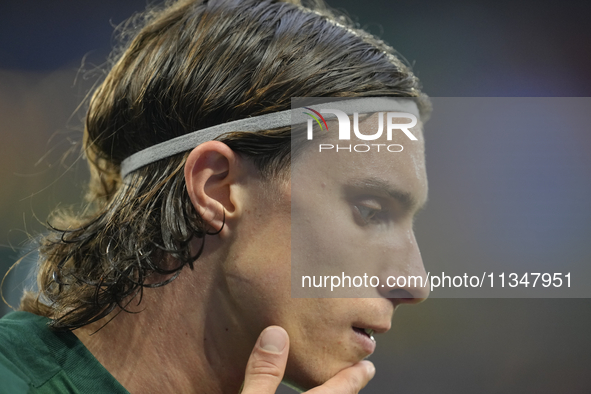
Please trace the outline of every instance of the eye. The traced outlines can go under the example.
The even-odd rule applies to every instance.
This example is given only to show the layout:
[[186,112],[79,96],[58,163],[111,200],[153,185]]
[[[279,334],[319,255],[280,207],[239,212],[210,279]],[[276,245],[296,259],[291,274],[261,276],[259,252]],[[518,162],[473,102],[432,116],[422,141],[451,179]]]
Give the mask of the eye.
[[358,210],[361,217],[364,221],[368,221],[372,219],[379,211],[362,205],[355,206]]
[[354,207],[355,215],[360,222],[364,225],[368,224],[384,222],[387,218],[387,212],[382,206],[382,205],[375,201],[366,201],[366,202],[355,204]]

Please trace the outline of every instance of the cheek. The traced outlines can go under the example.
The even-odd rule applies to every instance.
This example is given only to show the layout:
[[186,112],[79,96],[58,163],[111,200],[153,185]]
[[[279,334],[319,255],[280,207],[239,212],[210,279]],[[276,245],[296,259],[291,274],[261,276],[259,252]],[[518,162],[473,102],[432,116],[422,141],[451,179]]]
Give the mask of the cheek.
[[269,295],[269,302],[278,297],[283,298],[286,293],[288,297],[290,293],[291,230],[291,208],[288,185],[284,185],[270,191],[261,187],[247,202],[248,209],[244,210],[237,229],[237,234],[231,246],[232,254],[228,259],[232,265],[232,271],[226,273],[256,294]]
[[257,334],[268,325],[273,324],[277,317],[277,312],[290,296],[290,236],[289,221],[285,221],[282,217],[269,212],[263,214],[261,210],[252,209],[245,213],[243,220],[235,238],[232,243],[224,268],[223,276],[227,284],[227,289],[241,319],[253,330],[258,330]]
[[[377,227],[374,230],[362,227],[355,223],[350,205],[343,203],[325,207],[324,209],[311,211],[310,215],[299,217],[294,217],[292,262],[293,278],[296,284],[300,284],[304,276],[316,277],[339,276],[343,273],[349,276],[377,275],[387,267],[403,263],[408,245],[408,237],[409,223],[392,224],[389,228]],[[298,296],[314,296],[321,295],[322,288],[303,288],[296,286]],[[329,288],[324,288],[330,297],[336,297]],[[357,296],[375,296],[372,289],[367,289],[373,294],[360,294]],[[346,295],[349,298],[356,289],[349,289]]]
[[260,281],[272,284],[286,276],[289,277],[289,269],[291,245],[291,231],[290,202],[277,192],[270,192],[260,188],[246,203],[247,207],[242,214],[236,228],[236,235],[230,246],[232,252],[227,260],[233,263],[233,274],[243,276],[250,280],[260,279]]

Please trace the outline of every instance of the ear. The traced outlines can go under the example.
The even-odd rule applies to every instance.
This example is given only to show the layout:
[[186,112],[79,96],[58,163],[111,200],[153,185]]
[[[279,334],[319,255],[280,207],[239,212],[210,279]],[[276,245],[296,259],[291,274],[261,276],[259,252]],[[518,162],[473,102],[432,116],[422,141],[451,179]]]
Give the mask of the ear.
[[[197,212],[210,227],[212,231],[217,231],[223,227],[222,234],[228,231],[227,226],[229,221],[239,215],[238,191],[236,187],[243,173],[240,164],[241,158],[225,144],[218,141],[209,141],[201,144],[192,150],[186,161],[184,171],[187,190],[192,203]],[[224,218],[227,222],[224,226]]]

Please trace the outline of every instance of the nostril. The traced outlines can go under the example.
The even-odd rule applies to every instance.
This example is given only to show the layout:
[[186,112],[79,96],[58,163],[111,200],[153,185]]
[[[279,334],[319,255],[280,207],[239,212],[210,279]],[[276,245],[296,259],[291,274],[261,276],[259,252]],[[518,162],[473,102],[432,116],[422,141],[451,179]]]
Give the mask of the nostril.
[[422,294],[420,290],[412,289],[410,291],[405,289],[397,288],[382,292],[382,296],[388,299],[396,306],[402,304],[417,304],[425,300],[427,296]]
[[411,273],[404,276],[397,274],[395,283],[387,282],[395,275],[390,275],[386,281],[385,278],[380,278],[389,286],[383,285],[377,287],[378,292],[381,297],[389,299],[396,305],[403,304],[417,304],[422,302],[429,297],[429,288],[424,275],[415,275]]
[[392,298],[402,300],[413,300],[415,297],[408,291],[404,289],[393,289],[389,291],[388,290],[387,298]]

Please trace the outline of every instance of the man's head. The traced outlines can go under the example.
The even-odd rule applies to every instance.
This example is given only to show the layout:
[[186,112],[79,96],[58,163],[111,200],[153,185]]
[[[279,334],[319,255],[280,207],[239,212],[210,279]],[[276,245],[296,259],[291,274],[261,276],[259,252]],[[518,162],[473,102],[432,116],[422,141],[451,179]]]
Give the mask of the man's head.
[[[292,97],[369,97],[378,96],[421,97],[418,80],[386,44],[331,13],[321,3],[307,9],[295,2],[222,0],[205,2],[184,0],[146,14],[128,44],[114,59],[113,67],[90,101],[83,144],[91,169],[87,209],[80,215],[62,217],[55,225],[56,231],[42,242],[39,283],[42,304],[26,295],[22,307],[52,317],[55,328],[76,328],[104,318],[117,309],[124,309],[147,288],[162,287],[200,264],[200,257],[215,254],[221,260],[216,272],[222,294],[246,338],[255,337],[268,324],[281,324],[293,337],[288,376],[306,386],[323,380],[344,366],[365,356],[362,345],[347,344],[345,337],[359,334],[352,327],[387,330],[394,305],[411,296],[420,299],[426,295],[415,289],[400,289],[398,294],[380,294],[395,299],[291,299],[289,291],[289,273],[292,206],[314,210],[327,221],[313,223],[312,230],[326,246],[331,242],[330,231],[337,231],[362,245],[367,234],[382,230],[368,222],[381,219],[385,212],[396,212],[399,223],[371,241],[377,248],[372,256],[391,254],[396,264],[407,264],[402,274],[423,272],[411,225],[418,204],[408,209],[397,208],[398,201],[368,193],[368,181],[401,191],[420,204],[426,197],[426,182],[421,141],[393,160],[380,162],[375,168],[366,166],[369,155],[354,167],[372,169],[347,172],[327,182],[309,179],[310,192],[318,197],[312,205],[290,182],[291,136],[289,127],[254,133],[237,130],[191,150],[147,165],[121,179],[121,163],[132,154],[172,138],[226,122],[289,109]],[[304,154],[299,162],[303,167],[314,164],[327,171],[338,163],[351,166],[355,163],[343,156],[309,157]],[[386,275],[392,261],[385,257],[375,259],[375,271]]]
[[[427,297],[429,289],[409,284],[366,289],[358,298],[292,298],[292,270],[310,275],[326,269],[351,276],[367,274],[378,277],[383,285],[389,276],[426,276],[412,227],[414,216],[426,200],[427,188],[422,130],[420,125],[411,130],[419,139],[410,143],[403,134],[388,142],[385,137],[375,140],[375,144],[399,144],[406,147],[402,152],[390,152],[384,149],[361,153],[342,151],[319,152],[314,149],[305,149],[292,160],[291,181],[275,186],[274,192],[269,193],[269,183],[262,178],[254,166],[218,141],[204,143],[190,152],[185,169],[187,187],[194,206],[212,228],[221,228],[224,215],[225,222],[218,238],[207,245],[205,254],[224,250],[219,276],[224,284],[217,294],[221,304],[230,306],[237,329],[251,344],[268,325],[279,325],[289,332],[291,345],[286,378],[299,386],[309,388],[322,383],[342,369],[352,365],[371,354],[375,345],[362,330],[367,329],[382,333],[388,330],[394,310],[400,303],[416,303]],[[375,113],[360,122],[360,130],[366,134],[376,129],[379,115]],[[321,142],[338,144],[337,135],[325,135]]]

